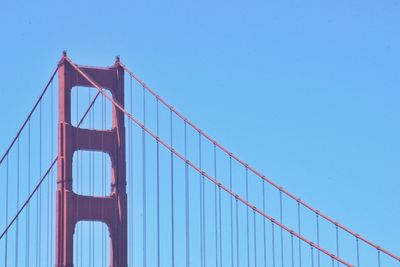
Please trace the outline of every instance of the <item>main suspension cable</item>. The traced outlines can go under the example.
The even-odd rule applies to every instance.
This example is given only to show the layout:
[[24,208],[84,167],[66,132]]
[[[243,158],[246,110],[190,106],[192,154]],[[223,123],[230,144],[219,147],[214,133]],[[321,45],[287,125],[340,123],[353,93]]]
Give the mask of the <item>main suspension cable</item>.
[[[273,218],[266,214],[256,207],[252,205],[247,201],[238,195],[229,190],[228,188],[219,182],[214,178],[198,167],[193,163],[178,152],[165,142],[158,137],[151,131],[142,124],[139,120],[134,117],[117,101],[103,92],[105,91],[95,82],[83,71],[76,65],[67,57],[65,55],[65,58],[77,72],[78,72],[91,84],[95,87],[117,108],[133,121],[140,127],[145,130],[148,134],[157,140],[158,139],[163,146],[169,150],[179,158],[183,161],[188,163],[192,168],[201,173],[209,180],[215,184],[221,187],[227,193],[234,196],[249,208],[253,208],[255,211],[275,224],[282,228],[286,231],[294,235],[301,240],[310,245],[320,250],[325,254],[331,256],[334,260],[339,261],[346,266],[351,267],[353,266],[344,261],[336,256],[331,254],[326,250],[318,246],[305,238],[284,225],[280,223]],[[172,109],[171,112],[172,115]]]
[[24,129],[28,122],[32,116],[32,115],[41,101],[48,88],[50,84],[53,80],[58,70],[58,68],[56,68],[51,76],[39,97],[32,108],[24,122],[18,131],[16,135],[7,149],[3,155],[0,160],[0,165],[1,165],[6,157],[9,153],[16,141]]
[[[119,61],[120,66],[132,77],[139,83],[144,86],[146,90],[159,100],[164,105],[171,110],[179,117],[184,120],[195,130],[199,132],[207,139],[214,144],[219,148],[238,162],[244,166],[247,166],[249,170],[262,179],[267,182],[274,187],[279,190],[281,188],[282,192],[289,197],[298,202],[303,206],[315,213],[319,211],[310,205],[292,194],[288,191],[284,189],[262,174],[245,162],[224,147],[202,130],[193,123],[186,118],[163,99],[153,90],[149,87],[136,75],[132,71],[128,69],[126,65]],[[375,244],[346,227],[344,225],[338,224],[338,227],[350,234],[358,238],[367,244],[377,249],[400,262],[400,256],[397,256],[390,252]],[[337,223],[333,219],[324,214],[319,213],[322,218],[333,224]],[[70,63],[75,64],[68,58],[67,58]]]
[[[49,173],[57,161],[58,160],[58,156],[54,158],[51,164],[47,170],[41,178],[38,183],[18,211],[11,221],[7,223],[5,228],[0,236],[0,241],[4,236],[7,241],[7,233],[10,228],[13,224],[18,218],[21,213],[25,208],[29,207],[28,204],[32,198],[38,190],[41,185],[43,181]],[[30,123],[26,123],[28,124],[28,167],[28,189],[30,189],[30,180],[31,164],[30,160],[31,148],[31,128]],[[82,117],[77,126],[80,127],[97,98],[101,94],[98,92],[93,100]],[[7,211],[8,203],[8,189],[6,192],[6,214],[7,212],[6,220],[8,217],[8,209]],[[7,179],[6,180],[6,188],[8,188]],[[7,153],[6,159],[9,157]],[[6,178],[9,177],[7,173]],[[29,258],[29,252],[28,254],[28,260]],[[28,235],[29,238],[29,232]],[[28,229],[29,231],[29,226]]]

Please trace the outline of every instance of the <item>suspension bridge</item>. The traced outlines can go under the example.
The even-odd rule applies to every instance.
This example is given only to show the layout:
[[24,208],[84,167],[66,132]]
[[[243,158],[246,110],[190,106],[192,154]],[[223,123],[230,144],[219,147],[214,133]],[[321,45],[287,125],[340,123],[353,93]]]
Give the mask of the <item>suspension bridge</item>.
[[4,266],[111,266],[115,267],[136,266],[235,266],[307,267],[348,266],[400,266],[400,257],[335,220],[289,192],[231,152],[169,104],[148,86],[117,58],[111,67],[92,67],[75,64],[64,51],[61,59],[19,130],[0,159],[0,177],[2,184],[0,188],[0,264]]

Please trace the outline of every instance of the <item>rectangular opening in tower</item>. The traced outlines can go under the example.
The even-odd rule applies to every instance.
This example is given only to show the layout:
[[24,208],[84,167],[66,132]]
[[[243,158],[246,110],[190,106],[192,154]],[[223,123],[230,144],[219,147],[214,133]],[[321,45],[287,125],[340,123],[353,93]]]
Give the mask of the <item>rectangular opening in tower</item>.
[[110,157],[107,153],[95,151],[85,151],[79,150],[74,153],[73,160],[73,190],[76,194],[90,196],[106,196],[110,195],[111,189],[111,162]]

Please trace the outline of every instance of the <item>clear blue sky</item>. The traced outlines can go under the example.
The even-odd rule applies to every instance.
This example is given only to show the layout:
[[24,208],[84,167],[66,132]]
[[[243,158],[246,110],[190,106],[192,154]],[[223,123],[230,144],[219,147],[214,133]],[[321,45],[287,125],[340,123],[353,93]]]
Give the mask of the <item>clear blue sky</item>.
[[76,62],[91,65],[111,65],[116,54],[165,99],[227,147],[287,189],[339,221],[399,254],[400,225],[400,126],[399,122],[400,108],[400,2],[395,0],[337,1],[121,1],[6,1],[0,3],[0,152],[4,150],[19,127],[65,48]]

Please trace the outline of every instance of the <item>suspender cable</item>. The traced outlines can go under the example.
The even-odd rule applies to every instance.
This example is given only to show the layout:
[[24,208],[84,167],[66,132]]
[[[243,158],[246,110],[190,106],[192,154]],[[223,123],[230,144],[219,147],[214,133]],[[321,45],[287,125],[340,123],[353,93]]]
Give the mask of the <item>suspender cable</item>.
[[[93,263],[92,262],[92,231],[93,225],[91,221],[89,223],[89,234],[88,241],[89,253],[88,257],[89,263],[89,267],[91,267]],[[91,188],[92,172],[92,151],[90,151],[88,155],[89,159],[88,170],[89,175],[88,192],[89,195],[92,195]],[[92,128],[92,110],[90,110],[89,113],[89,123],[88,128]],[[91,90],[88,90],[88,103],[92,102],[91,101]],[[89,202],[89,210],[90,216],[91,218],[92,211],[91,202]],[[89,134],[89,143],[91,146],[91,138]]]
[[[218,213],[216,213],[216,215],[218,214],[218,231],[216,231],[216,234],[219,233],[219,266],[222,267],[222,226],[221,207],[221,189],[219,185],[217,189],[217,187],[214,189],[218,191],[218,198],[215,203],[216,205],[216,209],[218,206]],[[214,144],[214,150],[215,178],[217,175],[217,158],[216,147]],[[216,223],[217,221],[217,216],[216,217]],[[218,262],[217,260],[217,264],[218,266]],[[217,245],[216,248],[218,247]]]
[[[264,266],[268,265],[267,264],[267,255],[266,234],[266,221],[267,220],[263,219],[263,244],[264,262]],[[262,208],[264,213],[266,213],[265,193],[265,182],[263,179],[262,184],[262,195],[263,193],[262,202],[263,200]]]
[[[316,219],[317,235],[317,245],[320,246],[320,239],[319,224],[319,215],[317,211],[316,215]],[[320,267],[320,252],[318,249],[317,253],[317,257],[318,267]]]
[[[31,145],[31,122],[29,119],[28,126],[28,151],[27,158],[28,156],[27,165],[27,170],[28,196],[31,189],[31,175],[30,171],[31,165],[30,167],[31,161],[30,163]],[[27,262],[26,266],[29,267],[30,263],[30,223],[26,223],[26,245],[25,258]],[[26,222],[30,222],[30,206],[27,207],[26,216]]]
[[[204,221],[204,179],[203,175],[199,172],[199,177],[200,185],[199,183],[200,199],[200,249],[201,263],[201,267],[205,267],[205,252],[204,245],[205,247],[204,238],[204,226],[205,228]],[[201,169],[202,163],[201,156],[202,158],[201,147],[201,134],[199,131],[198,138],[198,148],[199,156],[198,154],[199,160],[199,165]]]
[[[95,155],[93,150],[92,155],[92,171],[91,190],[91,194],[93,197],[94,193],[95,175]],[[94,231],[95,226],[94,221],[91,222],[92,226],[92,232],[91,236],[92,244],[92,263],[94,267],[95,265],[95,248]],[[93,106],[91,111],[92,117],[92,129],[95,129],[95,117],[96,113],[95,110],[95,106]],[[116,253],[118,254],[119,252],[117,249]]]
[[[231,245],[231,266],[233,266],[234,262],[233,255],[234,257],[233,238],[233,198],[231,195],[230,200],[230,231],[231,237],[230,241]],[[232,174],[232,158],[230,155],[229,160],[229,186],[230,190],[233,190],[233,186],[232,181],[233,183]]]
[[254,231],[253,229],[254,239],[254,266],[257,267],[257,239],[256,222],[256,213],[254,209],[253,211],[253,216],[254,222],[253,220],[254,226]]
[[[157,175],[156,173],[157,179],[157,266],[160,267],[160,163],[159,146],[159,142],[157,139],[156,144],[156,161]],[[156,105],[156,116],[157,126],[156,124],[157,130],[157,136],[159,136],[159,101],[157,98]]]
[[357,267],[360,267],[360,263],[359,250],[359,240],[357,236],[356,239],[356,247],[357,261]]
[[[217,187],[215,184],[214,189],[214,226],[215,246],[215,251],[216,255],[215,260],[215,266],[218,267],[218,227],[217,229],[218,221],[218,208]],[[214,144],[213,149],[214,153],[214,177],[218,176],[217,175],[217,170],[216,163],[217,165],[216,154],[216,147]]]
[[[247,246],[247,258],[248,266],[250,266],[250,254],[249,237],[249,211],[247,207],[246,209],[246,228]],[[249,201],[249,196],[248,179],[248,169],[249,168],[245,167],[246,185],[245,187],[246,191],[246,201]]]
[[237,267],[239,267],[240,254],[239,253],[239,223],[238,206],[238,199],[236,196],[236,202],[235,200],[236,206],[235,204],[236,208],[236,253]]
[[[170,160],[171,168],[170,166],[171,175],[170,173],[171,185],[171,241],[172,249],[171,253],[172,253],[171,257],[172,267],[176,266],[175,265],[175,247],[174,226],[174,169],[173,152],[171,149]],[[173,146],[173,129],[172,110],[170,110],[170,142],[172,148]]]
[[[189,171],[188,167],[189,167],[187,163],[185,163],[185,214],[186,220],[185,218],[186,227],[185,225],[186,233],[186,266],[189,267],[190,263],[190,246],[189,239],[190,241],[189,224],[189,175],[188,171]],[[184,153],[186,159],[187,157],[187,125],[185,121],[184,126]]]
[[[83,187],[84,189],[83,183],[84,185],[83,180],[84,175],[83,168],[83,162],[84,160],[82,152],[80,152],[80,177],[83,179],[80,179],[80,187],[83,193]],[[83,225],[81,225],[79,236],[80,242],[80,246],[81,248],[85,247],[82,245],[84,244],[83,239]],[[83,266],[83,249],[78,253],[80,253],[79,257],[80,261],[80,266]]]
[[[17,200],[17,211],[19,208],[19,198],[20,180],[20,138],[18,138],[17,141],[17,183],[17,190],[16,194]],[[19,229],[19,222],[17,219],[16,224],[15,241],[16,239],[15,246],[15,266],[18,266],[18,247]]]
[[[297,208],[298,214],[297,212],[298,218],[297,218],[298,220],[298,232],[300,236],[301,234],[301,225],[300,208],[300,203],[299,201],[297,202],[298,206],[297,204],[298,210]],[[299,255],[299,266],[301,267],[302,265],[302,259],[301,244],[301,240],[299,239],[298,245]]]
[[275,225],[273,221],[271,221],[271,225],[272,239],[272,259],[273,267],[275,267],[275,238],[274,227]]
[[[283,235],[283,228],[280,228],[281,250],[281,266],[283,267],[284,265],[284,252]],[[282,197],[282,192],[283,191],[279,190],[279,197],[280,205],[279,203],[280,215],[280,222],[283,223],[283,214]]]
[[[49,257],[51,253],[50,252],[50,246],[49,248],[50,239],[49,241],[51,229],[50,226],[50,195],[49,197],[50,191],[50,184],[51,180],[47,180],[46,195],[45,197],[46,201],[46,209],[47,207],[46,216],[46,261],[47,265],[51,266],[50,262],[50,258]],[[50,126],[50,136],[52,132],[52,130],[51,123]],[[50,155],[50,160],[52,159],[53,155]],[[52,112],[51,108],[50,106],[49,112]],[[50,96],[51,94],[53,92],[50,92]],[[50,149],[51,151],[51,146]]]
[[206,243],[207,245],[206,238],[206,214],[205,195],[205,178],[203,174],[201,175],[202,183],[202,211],[203,215],[202,219],[203,231],[203,255],[204,259],[203,260],[204,266],[206,266],[207,257],[206,248]]
[[[143,141],[142,148],[142,154],[143,160],[142,158],[143,165],[142,169],[143,173],[142,172],[143,178],[143,185],[142,183],[143,189],[143,222],[143,266],[146,267],[147,265],[147,217],[147,205],[146,201],[147,196],[146,187],[146,137],[144,129],[142,131],[142,143]],[[145,127],[146,123],[146,106],[145,91],[143,87],[143,124]]]
[[[6,205],[5,211],[6,209],[5,216],[6,225],[8,225],[8,209],[9,195],[8,191],[9,187],[9,158],[7,153],[6,158],[6,196],[5,207]],[[5,240],[5,265],[3,266],[7,266],[8,264],[7,258],[8,254],[8,236],[6,233]]]
[[311,266],[314,267],[314,259],[313,252],[313,248],[314,247],[310,246],[311,252]]
[[[102,196],[106,195],[105,187],[106,181],[105,182],[106,170],[106,157],[105,153],[102,153],[102,166],[101,168],[102,172],[101,176],[102,176],[102,184],[101,188],[102,192]],[[105,239],[105,233],[106,229],[104,225],[102,225],[101,234],[101,247],[102,253],[101,258],[102,266],[105,266],[105,261],[106,263],[105,256],[106,252],[105,245],[106,244]],[[105,108],[105,99],[102,95],[101,100],[101,120],[102,130],[105,130],[106,127],[105,120],[106,113]],[[104,137],[102,134],[101,139],[101,146],[103,152],[105,147],[104,144]],[[104,217],[104,204],[102,201],[102,217]],[[130,123],[128,127],[129,135],[131,134],[131,125]],[[128,154],[129,152],[130,146],[131,144],[129,142]],[[130,166],[128,164],[129,168],[129,175],[131,170]],[[128,216],[131,216],[131,214],[128,210]],[[128,183],[129,187],[132,184]]]
[[[80,179],[83,177],[79,177],[79,151],[77,151],[76,154],[76,161],[72,163],[75,163],[76,171],[76,178],[77,192],[81,192],[79,191],[82,190],[79,186]],[[78,266],[79,260],[79,251],[83,249],[83,248],[79,246],[80,244],[79,235],[80,229],[76,229],[79,231],[74,239],[74,241],[76,248],[77,253],[77,257],[74,257],[75,264]],[[77,87],[76,90],[76,105],[75,107],[76,113],[75,115],[76,123],[78,123],[79,117],[79,87]],[[75,142],[78,143],[78,135],[75,135]],[[78,215],[77,210],[76,210],[75,214],[76,216]]]
[[[51,168],[51,172],[50,177],[51,175],[50,184],[50,226],[50,249],[54,245],[53,240],[53,230],[54,220],[53,216],[54,202],[54,196],[53,192],[54,188],[54,172]],[[52,80],[51,85],[51,96],[50,103],[51,101],[50,120],[50,129],[54,129],[58,128],[53,126],[54,118],[54,85]],[[53,158],[54,152],[54,135],[53,130],[51,130],[50,135],[51,133],[51,158]],[[53,266],[53,254],[54,253],[50,252],[50,265]]]
[[218,186],[219,201],[219,245],[220,267],[222,267],[222,248],[222,219],[221,202],[221,188],[222,187]]
[[377,249],[378,263],[378,267],[381,267],[380,251],[381,250]]
[[[78,235],[79,242],[81,250],[79,252],[78,250],[79,258],[79,266],[83,266],[83,256],[82,258],[83,250],[83,225],[81,225]],[[80,174],[79,185],[81,192],[84,192],[83,181],[84,174],[83,173],[83,153],[81,152],[77,152],[78,155],[79,153],[79,158]],[[78,129],[80,125],[80,124],[78,122],[77,127]]]
[[[130,203],[129,206],[130,224],[129,231],[131,239],[130,244],[133,244],[134,236],[134,228],[133,217],[134,219],[133,210],[134,212],[133,187],[134,189],[133,180],[133,128],[132,123],[133,122],[129,121],[130,132],[129,137],[129,167],[130,171],[129,182],[129,195],[128,199]],[[129,97],[130,109],[132,113],[133,111],[133,94],[132,77],[130,77],[130,89]],[[134,255],[133,245],[130,246],[130,251],[129,255],[130,259],[130,263],[131,267],[133,265]],[[105,118],[106,120],[106,115]]]
[[291,235],[291,255],[292,267],[293,267],[295,266],[294,261],[294,238],[292,233]]
[[[38,226],[38,241],[37,239],[38,245],[38,264],[40,267],[41,261],[41,243],[39,239],[41,239],[41,230],[42,226],[41,219],[41,204],[42,206],[41,199],[42,192],[41,188],[39,188],[38,197],[38,223],[37,228]],[[42,102],[40,102],[39,105],[39,177],[41,176],[42,170]]]
[[[339,236],[338,227],[336,223],[335,227],[336,231],[336,244],[337,256],[340,257],[339,252]],[[339,267],[339,262],[337,262],[337,266]]]

